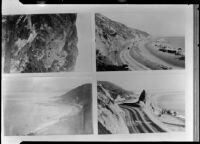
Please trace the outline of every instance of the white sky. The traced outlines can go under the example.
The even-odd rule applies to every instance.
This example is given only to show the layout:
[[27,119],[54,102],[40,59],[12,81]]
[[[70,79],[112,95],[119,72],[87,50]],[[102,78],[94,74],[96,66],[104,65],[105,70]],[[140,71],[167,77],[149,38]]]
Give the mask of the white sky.
[[16,92],[48,92],[46,93],[53,92],[59,92],[68,91],[68,90],[76,87],[86,83],[91,83],[91,79],[87,77],[74,77],[70,78],[58,77],[41,77],[23,78],[14,78],[14,77],[10,79],[4,79],[3,84],[4,84],[3,87],[4,92],[8,93],[11,92],[11,93]]
[[135,8],[128,12],[104,12],[106,13],[99,12],[102,14],[113,20],[120,22],[130,27],[135,28],[142,30],[143,30],[154,36],[184,36],[185,34],[185,21],[186,7],[184,6],[176,6],[173,5],[169,6],[155,6],[144,8],[146,7],[140,8]]
[[102,74],[98,73],[97,78],[97,80],[100,80],[113,82],[113,83],[118,85],[127,90],[144,90],[142,89],[149,90],[154,91],[154,90],[179,91],[184,91],[185,87],[185,78],[184,74],[180,73],[175,73],[171,74],[169,71],[168,74],[160,72],[158,74],[157,72],[151,73],[142,72],[136,73],[128,73],[124,74],[119,72],[117,73],[104,73]]

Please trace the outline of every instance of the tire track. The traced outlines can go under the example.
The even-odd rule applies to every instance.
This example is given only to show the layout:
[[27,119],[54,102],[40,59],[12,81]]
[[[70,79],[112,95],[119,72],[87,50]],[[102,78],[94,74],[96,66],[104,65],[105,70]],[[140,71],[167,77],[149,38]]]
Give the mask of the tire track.
[[163,132],[167,132],[164,130],[156,124],[143,112],[138,108],[122,105],[119,106],[124,110],[125,114],[125,117],[127,125],[129,129],[130,133],[150,133]]
[[126,120],[127,120],[127,124],[130,129],[130,133],[133,133],[133,131],[137,131],[134,133],[146,133],[148,132],[144,126],[142,125],[144,124],[138,123],[140,120],[140,119],[137,114],[133,111],[130,111],[130,109],[126,107],[124,107],[124,110],[126,110],[128,116]]
[[132,70],[148,70],[149,68],[143,65],[131,57],[129,53],[129,50],[123,50],[122,52],[121,50],[120,57],[121,61],[125,64],[129,65],[129,68]]
[[129,109],[132,113],[133,114],[137,116],[137,121],[141,121],[142,122],[138,125],[142,127],[142,131],[145,133],[150,133],[155,132],[147,125],[148,121],[146,123],[146,121],[141,115],[139,111],[137,111],[137,108],[129,107],[126,108]]

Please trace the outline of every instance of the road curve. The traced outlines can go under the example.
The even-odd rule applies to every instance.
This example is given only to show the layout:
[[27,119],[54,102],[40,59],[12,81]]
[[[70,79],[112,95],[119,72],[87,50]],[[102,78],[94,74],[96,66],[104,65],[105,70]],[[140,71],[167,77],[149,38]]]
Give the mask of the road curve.
[[[150,42],[149,40],[145,40],[145,41],[138,42],[138,43],[134,45],[134,46],[128,43],[129,44],[124,45],[123,49],[120,53],[120,59],[123,64],[127,64],[128,65],[130,70],[154,70],[161,69],[171,68],[179,69],[182,67],[177,66],[166,61],[153,54],[150,50],[148,46],[147,46]],[[136,49],[137,48],[139,49]]]
[[129,50],[125,49],[126,50],[122,50],[120,54],[120,58],[123,63],[128,65],[131,70],[149,70],[149,68],[143,65],[134,59],[130,56]]
[[120,105],[120,106],[123,110],[125,113],[125,120],[127,124],[128,128],[131,134],[132,133],[150,133],[167,132],[163,129],[158,125],[151,120],[144,112],[139,109],[141,108],[137,108],[124,105]]

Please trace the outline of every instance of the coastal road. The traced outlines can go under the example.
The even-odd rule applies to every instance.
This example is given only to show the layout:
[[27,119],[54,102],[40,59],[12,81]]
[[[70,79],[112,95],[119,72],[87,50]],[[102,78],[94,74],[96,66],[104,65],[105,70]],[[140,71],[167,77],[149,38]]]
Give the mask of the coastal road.
[[[138,62],[135,58],[130,55],[131,48],[132,49],[134,49],[133,42],[134,41],[128,41],[123,47],[123,49],[120,53],[120,58],[123,64],[127,64],[129,67],[129,69],[134,70],[150,70],[150,68],[146,66],[142,63]],[[135,51],[136,53],[138,52],[136,51]],[[139,43],[141,43],[140,41]]]
[[125,113],[125,120],[127,124],[128,128],[131,134],[132,133],[150,133],[167,132],[157,124],[150,119],[139,107],[133,107],[124,105],[120,105],[120,106]]
[[140,63],[134,59],[130,56],[130,51],[127,49],[123,49],[125,50],[121,51],[120,56],[120,58],[123,63],[128,65],[131,70],[148,70],[149,68]]
[[[180,69],[181,68],[174,65],[170,64],[167,62],[161,59],[153,54],[152,53],[147,45],[152,42],[148,41],[150,40],[143,40],[145,41],[138,42],[137,47],[140,49],[136,49],[135,46],[131,45],[130,42],[124,46],[124,47],[120,54],[120,58],[122,62],[123,63],[128,65],[131,70],[142,70],[157,69],[161,69],[160,65],[167,67],[172,67],[178,69]],[[141,55],[141,57],[139,57],[137,56],[136,58],[132,55],[131,54],[132,51],[134,51],[135,55]],[[142,63],[137,60],[137,59],[141,59],[139,60],[143,62]],[[127,48],[129,47],[130,49]]]

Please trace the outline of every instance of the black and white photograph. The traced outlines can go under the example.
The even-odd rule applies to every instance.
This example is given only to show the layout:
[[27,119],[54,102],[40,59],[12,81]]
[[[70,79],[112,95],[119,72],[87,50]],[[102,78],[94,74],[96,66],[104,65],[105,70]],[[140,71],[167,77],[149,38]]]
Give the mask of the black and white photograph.
[[1,138],[3,144],[18,144],[24,142],[76,142],[81,141],[114,142],[123,141],[127,142],[142,141],[191,141],[195,139],[196,130],[195,105],[197,101],[194,97],[196,91],[195,72],[198,68],[195,64],[196,48],[198,42],[195,36],[197,29],[194,22],[196,17],[194,5],[182,4],[162,4],[133,4],[105,5],[87,4],[83,5],[47,4],[43,1],[36,4],[23,4],[18,0],[2,1],[2,26],[1,71],[2,77],[1,86],[2,90],[1,97],[1,128],[2,133]]
[[185,132],[185,99],[184,84],[183,75],[167,76],[168,75],[148,76],[142,76],[136,75],[132,76],[126,75],[121,76],[112,74],[113,75],[104,75],[98,76],[97,86],[98,116],[98,134],[113,134],[154,133],[181,132]]
[[30,136],[63,135],[84,135],[93,133],[92,100],[92,86],[91,79],[81,78],[57,78],[49,77],[47,78],[36,77],[32,78],[20,78],[10,79],[4,80],[3,105],[3,116],[4,136]]
[[87,72],[91,71],[91,33],[90,18],[88,14],[82,14],[72,13],[62,14],[56,13],[58,14],[35,14],[13,15],[2,15],[2,57],[3,73],[37,73],[60,72]]
[[185,68],[185,9],[178,7],[172,7],[168,9],[163,9],[156,7],[155,9],[143,11],[129,12],[115,12],[95,13],[95,32],[96,54],[96,71],[124,71],[159,70],[172,70],[170,69],[180,70]]

